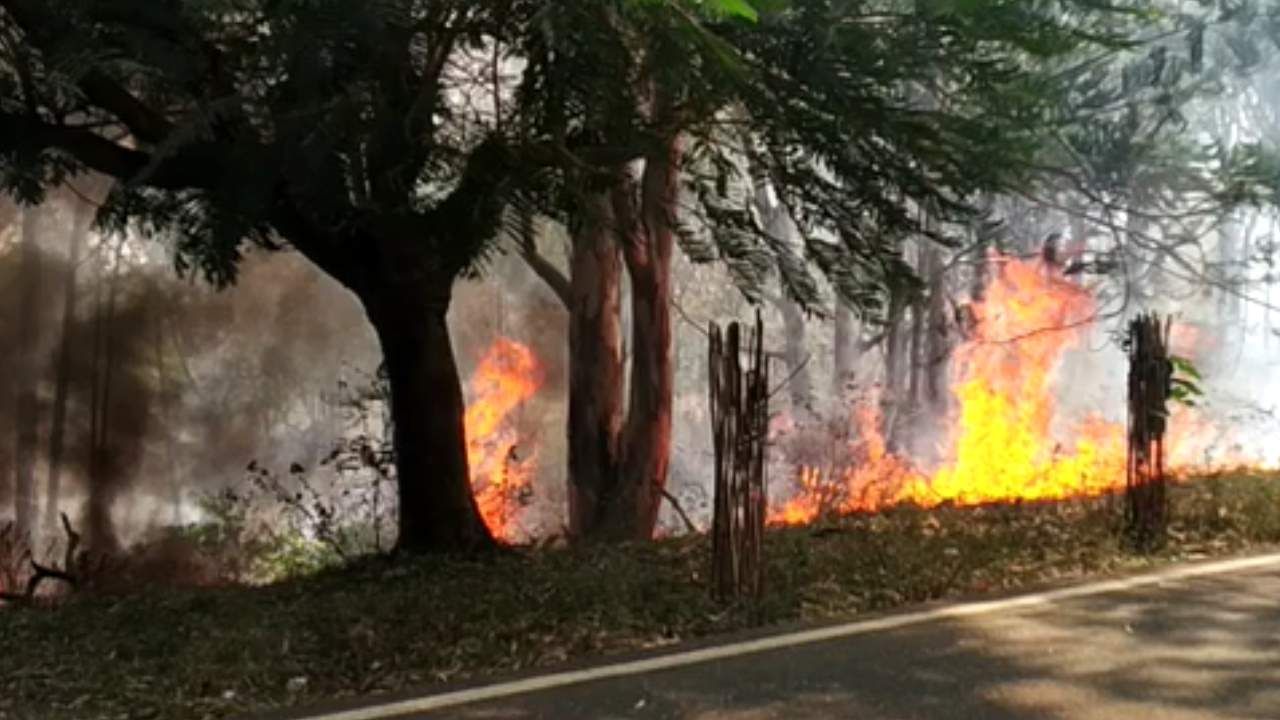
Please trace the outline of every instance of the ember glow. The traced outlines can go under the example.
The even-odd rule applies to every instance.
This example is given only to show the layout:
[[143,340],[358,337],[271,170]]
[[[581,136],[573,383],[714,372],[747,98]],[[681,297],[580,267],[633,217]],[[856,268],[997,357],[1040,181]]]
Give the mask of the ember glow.
[[[1065,353],[1081,344],[1096,312],[1092,294],[1042,262],[994,257],[998,269],[975,310],[977,325],[974,336],[955,350],[951,390],[957,410],[946,438],[950,458],[930,473],[887,451],[877,414],[862,407],[855,410],[854,463],[843,469],[800,468],[796,495],[770,515],[771,522],[787,524],[807,523],[823,512],[873,511],[904,502],[930,508],[945,503],[964,505],[1020,501],[1041,501],[1094,496],[1122,489],[1125,481],[1125,425],[1091,416],[1064,431],[1054,432],[1058,371]],[[1207,449],[1215,446],[1216,433],[1191,410],[1178,408],[1171,419],[1169,442],[1171,466],[1206,466]],[[1183,346],[1196,340],[1192,331],[1176,336]],[[1214,464],[1219,467],[1245,458],[1219,457]]]
[[472,375],[469,384],[471,401],[467,408],[464,421],[468,443],[468,458],[476,500],[482,515],[495,536],[510,541],[521,539],[522,531],[519,523],[521,511],[527,504],[536,463],[534,448],[522,443],[511,414],[533,395],[543,383],[543,369],[532,351],[522,344],[500,337],[488,349]]

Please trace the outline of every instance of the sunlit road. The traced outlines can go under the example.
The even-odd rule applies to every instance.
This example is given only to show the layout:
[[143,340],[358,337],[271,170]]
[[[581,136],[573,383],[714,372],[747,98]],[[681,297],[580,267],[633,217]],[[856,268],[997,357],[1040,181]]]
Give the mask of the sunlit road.
[[935,619],[828,640],[644,673],[585,682],[432,711],[362,717],[455,718],[462,720],[521,720],[616,719],[691,720],[980,718],[993,720],[1033,718],[1114,719],[1280,718],[1280,561],[1212,576],[1167,580],[1140,588],[1058,600],[1036,606],[989,609],[969,616]]

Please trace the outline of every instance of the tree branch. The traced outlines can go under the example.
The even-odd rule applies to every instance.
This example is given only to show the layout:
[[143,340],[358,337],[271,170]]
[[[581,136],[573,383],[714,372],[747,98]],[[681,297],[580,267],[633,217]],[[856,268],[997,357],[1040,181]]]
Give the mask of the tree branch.
[[660,491],[663,498],[667,500],[683,522],[687,532],[691,535],[698,534],[698,529],[681,505],[675,496],[665,488],[661,488]]
[[[99,69],[91,69],[80,76],[77,84],[89,102],[115,116],[138,140],[153,144],[161,142],[173,129],[167,118],[139,100],[121,85]],[[0,0],[0,5],[38,46],[75,33],[68,22],[56,14],[48,11],[48,3],[26,0]]]
[[518,247],[521,257],[537,276],[541,278],[567,309],[572,307],[571,281],[564,273],[540,253],[537,247],[532,216],[527,214],[521,219],[521,236],[518,241]]
[[216,146],[203,143],[182,147],[158,163],[151,154],[125,147],[88,130],[50,124],[28,115],[0,112],[0,151],[29,151],[61,150],[89,168],[127,183],[135,183],[159,189],[176,190],[204,188],[218,163],[220,154]]
[[135,138],[148,144],[158,144],[171,134],[173,127],[168,120],[141,101],[100,71],[91,70],[81,78],[79,85],[88,100],[118,118]]

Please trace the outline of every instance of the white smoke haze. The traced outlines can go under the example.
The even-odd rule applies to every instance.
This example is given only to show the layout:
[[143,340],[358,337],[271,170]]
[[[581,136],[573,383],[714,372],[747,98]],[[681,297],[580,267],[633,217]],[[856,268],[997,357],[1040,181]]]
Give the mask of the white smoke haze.
[[[254,252],[245,259],[237,285],[222,292],[175,276],[165,239],[88,234],[79,260],[69,336],[63,334],[64,288],[70,238],[84,201],[71,192],[57,192],[39,211],[43,266],[38,303],[39,403],[38,502],[44,515],[60,350],[71,340],[63,476],[58,505],[82,525],[90,499],[94,379],[111,356],[106,440],[96,443],[109,461],[95,470],[117,538],[126,545],[158,527],[199,521],[202,498],[244,483],[251,462],[288,480],[295,464],[340,496],[337,471],[321,462],[341,443],[383,432],[376,401],[364,423],[353,425],[341,396],[367,386],[378,370],[379,350],[364,313],[351,295],[294,254]],[[987,198],[1003,233],[980,244],[974,228],[954,228],[969,245],[942,252],[945,344],[950,351],[974,335],[968,324],[986,251],[1027,259],[1042,254],[1054,233],[1063,265],[1076,258],[1091,266],[1070,280],[1091,287],[1098,313],[1053,371],[1054,440],[1068,447],[1088,416],[1124,424],[1127,363],[1119,342],[1127,321],[1151,309],[1175,318],[1175,349],[1202,373],[1195,442],[1169,448],[1177,464],[1210,468],[1238,462],[1280,468],[1280,292],[1276,292],[1276,213],[1246,209],[1199,223],[1189,244],[1154,227],[1126,237],[1128,217],[1085,208],[1085,217],[1024,198]],[[835,365],[837,303],[831,287],[810,315],[786,303],[774,277],[762,308],[774,385],[769,494],[777,506],[794,496],[801,466],[832,467],[866,458],[868,423],[907,464],[929,473],[951,461],[958,405],[949,388],[956,368],[951,355],[938,359],[943,396],[929,404],[901,402],[903,380],[886,372],[891,340],[887,327],[867,319],[853,320],[854,357],[843,378]],[[496,257],[482,280],[459,283],[449,319],[468,403],[479,401],[469,379],[494,345],[504,339],[525,346],[538,361],[540,385],[504,417],[496,447],[529,476],[529,488],[511,496],[512,539],[531,540],[563,533],[566,505],[567,312],[559,300],[515,252]],[[722,263],[696,264],[677,254],[674,283],[676,392],[669,491],[696,526],[709,525],[713,466],[707,401],[707,325],[753,318],[754,311]],[[1280,73],[1263,71],[1228,80],[1243,86],[1188,111],[1191,135],[1219,139],[1229,148],[1253,140],[1280,141]],[[0,348],[18,345],[23,214],[9,203],[0,203]],[[0,521],[13,516],[15,353],[0,353]],[[451,99],[481,118],[495,110],[484,73],[489,49],[479,48],[455,72],[476,76],[476,94]],[[543,221],[539,248],[562,271],[568,267],[565,230]],[[659,516],[662,533],[682,533],[685,523],[666,501]],[[502,67],[500,103],[510,102],[519,63]],[[919,268],[929,254],[918,241],[907,240],[902,254]],[[756,189],[735,185],[725,202],[747,201]],[[898,318],[898,332],[908,334],[915,308]],[[779,233],[799,233],[793,222],[781,222]],[[696,217],[686,219],[692,231],[706,233]]]
[[[341,489],[320,462],[344,436],[382,431],[377,422],[352,429],[339,403],[339,382],[358,387],[377,372],[378,349],[361,310],[348,293],[289,253],[250,255],[237,285],[223,292],[175,277],[162,242],[90,235],[78,280],[76,339],[92,329],[98,282],[115,274],[119,283],[114,331],[122,359],[118,415],[139,433],[115,443],[128,464],[118,479],[110,513],[122,542],[144,537],[151,528],[200,520],[199,498],[244,481],[247,464],[254,461],[285,476],[293,463],[314,472],[316,485]],[[1175,347],[1201,370],[1205,395],[1196,414],[1208,429],[1190,455],[1176,447],[1169,449],[1178,462],[1213,466],[1229,458],[1263,466],[1280,466],[1277,407],[1280,402],[1280,309],[1272,305],[1274,280],[1266,253],[1261,252],[1238,272],[1249,281],[1227,289],[1166,277],[1158,300],[1121,307],[1115,279],[1090,277],[1083,281],[1098,287],[1100,319],[1087,329],[1056,372],[1057,430],[1063,440],[1090,413],[1123,423],[1126,361],[1117,340],[1127,318],[1146,308],[1176,318]],[[534,539],[563,533],[565,500],[566,312],[554,294],[514,254],[498,257],[485,281],[461,283],[450,316],[464,384],[487,350],[501,337],[529,346],[542,369],[542,385],[505,420],[518,438],[516,456],[533,467],[532,490],[517,501],[518,539]],[[813,385],[813,408],[796,409],[788,395],[782,318],[777,307],[765,306],[766,333],[776,385],[771,497],[781,503],[793,493],[798,463],[819,463],[858,437],[854,408],[883,399],[884,343],[860,354],[850,385],[835,391],[831,305],[805,320],[804,368]],[[676,401],[669,491],[697,526],[709,524],[712,462],[706,399],[706,324],[750,318],[752,309],[723,267],[677,262]],[[41,392],[42,443],[47,443],[62,310],[60,276],[65,267],[69,212],[55,207],[39,241],[47,259],[41,311],[41,355],[50,359]],[[83,378],[73,382],[65,477],[59,505],[77,518],[87,504]],[[899,446],[921,469],[935,469],[946,456],[950,420],[920,415],[898,429]],[[15,307],[17,239],[12,222],[0,246],[0,289],[6,309]],[[1275,218],[1249,216],[1235,226],[1250,229],[1244,244],[1268,251]],[[799,426],[821,425],[828,445],[801,449],[788,438]],[[682,533],[685,524],[667,502],[659,519],[663,533]],[[86,374],[90,347],[77,342],[76,373]],[[11,416],[0,413],[6,451],[13,433]],[[8,346],[15,320],[10,312],[0,327]],[[866,323],[860,337],[872,338],[882,330]],[[543,248],[561,249],[564,237],[552,237]],[[1218,253],[1212,236],[1205,241],[1205,254]],[[49,471],[43,452],[36,477]],[[8,492],[1,517],[12,516]],[[1022,246],[1033,253],[1036,239]]]

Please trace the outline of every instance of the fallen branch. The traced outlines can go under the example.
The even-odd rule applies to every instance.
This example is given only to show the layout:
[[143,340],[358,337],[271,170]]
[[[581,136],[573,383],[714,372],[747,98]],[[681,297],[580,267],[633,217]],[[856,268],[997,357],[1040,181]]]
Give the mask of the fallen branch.
[[38,589],[45,580],[56,580],[64,582],[74,588],[78,584],[76,578],[63,570],[42,565],[31,558],[30,563],[33,573],[28,580],[23,593],[0,592],[0,601],[28,604],[33,600]]
[[34,600],[36,593],[43,582],[47,580],[54,580],[66,583],[73,588],[79,587],[79,580],[71,573],[77,557],[76,553],[82,537],[74,531],[66,514],[62,512],[61,517],[64,530],[68,537],[68,543],[64,557],[64,565],[62,569],[40,564],[30,555],[30,551],[23,553],[29,561],[32,572],[26,583],[24,591],[20,593],[8,592],[0,592],[0,601],[12,603],[29,604]]
[[695,534],[699,531],[697,527],[692,521],[677,499],[667,489],[663,488],[660,491],[662,495],[671,505],[685,525],[687,531],[691,534]]

